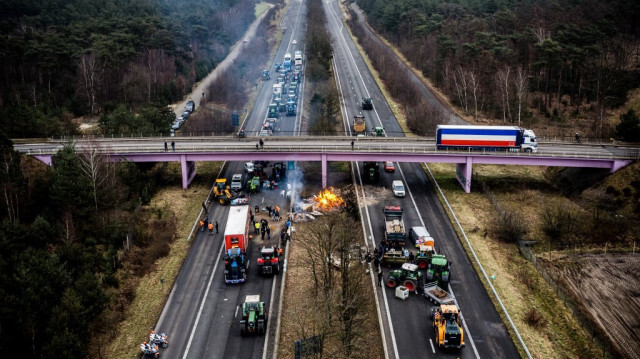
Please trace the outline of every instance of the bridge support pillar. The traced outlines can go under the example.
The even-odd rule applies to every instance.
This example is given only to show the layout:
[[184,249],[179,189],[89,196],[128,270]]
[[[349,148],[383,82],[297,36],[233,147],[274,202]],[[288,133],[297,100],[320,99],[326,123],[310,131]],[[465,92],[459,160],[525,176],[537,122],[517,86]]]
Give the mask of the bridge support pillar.
[[471,188],[472,168],[472,157],[468,156],[465,163],[460,163],[456,164],[456,177],[458,181],[464,189],[466,193],[470,193]]
[[322,187],[323,189],[326,188],[327,184],[327,156],[326,154],[322,154],[321,158],[322,158],[321,162],[322,170]]
[[629,160],[614,160],[612,163],[611,170],[610,168],[610,173],[614,173],[620,169],[630,164],[632,162]]
[[196,169],[195,162],[186,160],[186,155],[181,155],[181,161],[182,183],[182,188],[187,189],[189,185],[192,181],[196,173]]

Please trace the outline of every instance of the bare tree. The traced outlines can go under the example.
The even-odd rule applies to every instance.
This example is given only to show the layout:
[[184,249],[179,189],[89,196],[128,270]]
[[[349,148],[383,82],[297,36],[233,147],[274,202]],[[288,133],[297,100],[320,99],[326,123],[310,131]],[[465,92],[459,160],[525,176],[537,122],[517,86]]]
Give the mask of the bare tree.
[[507,120],[507,114],[510,120],[511,118],[509,103],[509,91],[510,83],[509,79],[510,73],[510,67],[506,66],[503,68],[498,70],[495,77],[497,85],[500,91],[501,95],[502,104],[503,112],[503,121],[506,122]]
[[108,153],[96,143],[91,143],[86,147],[84,147],[82,152],[79,153],[79,158],[81,170],[89,179],[91,183],[96,214],[98,211],[98,193],[103,186],[113,175]]
[[526,95],[528,87],[528,75],[527,71],[520,66],[518,66],[516,70],[516,75],[514,81],[516,90],[516,94],[518,101],[518,127],[521,123],[521,118],[522,102]]
[[81,75],[81,85],[87,99],[90,112],[90,116],[94,114],[99,83],[104,71],[105,65],[105,61],[101,61],[94,52],[81,55],[77,65]]
[[478,100],[480,93],[479,89],[480,87],[480,78],[478,74],[476,74],[474,70],[469,70],[471,71],[467,71],[468,85],[471,91],[473,97],[474,103],[474,117],[477,121],[478,115]]
[[538,41],[538,43],[540,43],[544,42],[544,40],[550,37],[550,31],[542,27],[536,27],[538,28],[534,29],[534,34],[536,37]]
[[456,93],[458,96],[459,101],[464,110],[465,114],[468,114],[468,102],[467,98],[468,80],[467,72],[460,66],[458,66],[455,73],[453,74]]

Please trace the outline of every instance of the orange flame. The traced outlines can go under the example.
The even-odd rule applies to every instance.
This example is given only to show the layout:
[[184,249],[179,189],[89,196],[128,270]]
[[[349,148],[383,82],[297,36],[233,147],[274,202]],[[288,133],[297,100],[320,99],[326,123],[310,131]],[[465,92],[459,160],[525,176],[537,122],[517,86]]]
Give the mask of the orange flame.
[[313,199],[316,209],[323,211],[329,211],[337,209],[344,206],[345,204],[344,200],[339,196],[334,193],[335,191],[333,187],[329,187],[329,188],[322,191]]

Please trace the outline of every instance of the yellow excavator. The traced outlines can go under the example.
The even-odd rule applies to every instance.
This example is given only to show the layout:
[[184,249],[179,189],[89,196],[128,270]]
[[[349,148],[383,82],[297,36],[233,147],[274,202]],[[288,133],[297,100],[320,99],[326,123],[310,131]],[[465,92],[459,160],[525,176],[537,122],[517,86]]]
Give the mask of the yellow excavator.
[[214,189],[214,199],[218,201],[222,205],[228,205],[233,197],[229,190],[226,178],[219,178],[221,179],[216,179]]
[[432,317],[436,343],[439,347],[450,348],[462,348],[465,346],[464,339],[464,331],[462,327],[462,321],[459,308],[454,304],[444,304],[439,307],[432,308]]

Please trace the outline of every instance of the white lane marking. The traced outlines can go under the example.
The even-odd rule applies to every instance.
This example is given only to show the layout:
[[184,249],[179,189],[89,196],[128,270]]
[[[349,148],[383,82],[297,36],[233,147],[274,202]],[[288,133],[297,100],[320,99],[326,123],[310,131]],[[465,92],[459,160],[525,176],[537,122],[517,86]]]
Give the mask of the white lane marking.
[[237,316],[239,309],[239,304],[236,308],[234,316],[234,318],[237,318]]
[[431,347],[433,353],[435,354],[435,350],[434,345],[432,339],[429,339],[429,340]]
[[211,273],[205,293],[202,300],[198,313],[189,338],[185,352],[182,359],[187,359],[191,344],[193,340],[198,323],[201,316],[208,293],[210,289],[213,278],[216,272],[216,269],[222,256],[222,252],[224,247],[224,241],[220,247],[216,262]]
[[[271,292],[270,302],[268,311],[268,315],[271,315],[273,309],[274,297],[275,290],[276,284],[276,277],[274,274],[273,277]],[[268,345],[269,341],[270,329],[271,326],[267,324],[267,328],[265,336],[265,340],[263,352],[262,359],[266,359],[267,357],[267,353]],[[279,317],[280,313],[278,316]]]
[[[396,163],[402,178],[406,186],[407,192],[408,192],[412,202],[420,220],[421,225],[426,228],[420,212],[415,201],[409,186],[408,185],[406,179],[399,163]],[[465,335],[470,343],[476,356],[476,358],[480,358],[476,347],[470,332],[468,328],[465,320],[463,320],[463,326],[465,331]],[[448,284],[448,290],[454,298],[454,303],[455,301],[456,306],[460,307],[456,299],[450,284]],[[462,313],[460,317],[464,319]],[[435,247],[433,252],[436,252]]]

